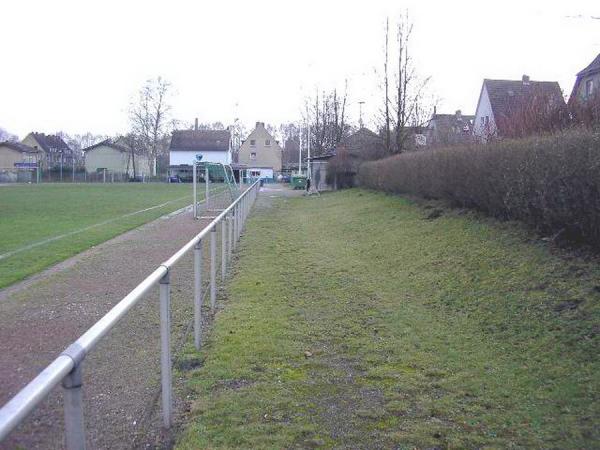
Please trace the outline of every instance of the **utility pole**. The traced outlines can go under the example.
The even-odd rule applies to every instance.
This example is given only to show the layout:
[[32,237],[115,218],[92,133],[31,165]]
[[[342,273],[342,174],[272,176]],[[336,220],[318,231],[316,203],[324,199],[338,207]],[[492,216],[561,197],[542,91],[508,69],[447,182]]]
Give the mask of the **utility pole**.
[[308,124],[307,129],[307,178],[310,179],[311,177],[311,169],[310,164],[311,162],[310,157],[311,159],[310,146],[310,124]]
[[75,155],[73,151],[72,152],[71,154],[72,158],[72,181],[74,184],[75,180]]
[[63,181],[63,152],[64,151],[60,150],[60,178],[61,184]]
[[298,171],[298,175],[301,175],[301,164],[302,146],[302,128],[300,125],[299,136],[299,158],[298,163],[299,161]]
[[364,101],[359,101],[359,127],[361,128],[365,127],[364,126],[362,118],[362,105],[366,102]]

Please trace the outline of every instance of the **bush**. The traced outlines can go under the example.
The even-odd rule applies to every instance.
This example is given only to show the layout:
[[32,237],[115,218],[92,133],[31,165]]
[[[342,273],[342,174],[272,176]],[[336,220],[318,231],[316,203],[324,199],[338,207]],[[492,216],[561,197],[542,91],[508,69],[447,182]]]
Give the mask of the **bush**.
[[407,153],[363,164],[357,177],[361,186],[389,192],[413,194],[427,198],[446,200],[457,206],[478,209],[498,218],[521,220],[542,232],[573,241],[584,242],[600,249],[600,132],[578,128],[547,136],[501,141],[488,144]]

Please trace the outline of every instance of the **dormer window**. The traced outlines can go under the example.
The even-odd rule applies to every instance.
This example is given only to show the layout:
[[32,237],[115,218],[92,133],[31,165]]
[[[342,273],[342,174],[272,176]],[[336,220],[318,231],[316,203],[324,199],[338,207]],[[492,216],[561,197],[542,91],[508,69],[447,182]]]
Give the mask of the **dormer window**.
[[270,146],[271,144],[271,140],[267,140],[269,139],[265,140],[265,146]]

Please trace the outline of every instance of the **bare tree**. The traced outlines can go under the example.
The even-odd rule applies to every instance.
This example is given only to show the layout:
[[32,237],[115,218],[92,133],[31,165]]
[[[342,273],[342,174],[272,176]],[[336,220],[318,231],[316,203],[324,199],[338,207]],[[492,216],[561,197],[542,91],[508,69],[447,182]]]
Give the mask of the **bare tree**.
[[9,142],[14,142],[18,141],[18,136],[9,132],[3,128],[0,127],[0,142],[11,141]]
[[149,172],[153,173],[154,166],[159,155],[166,151],[165,138],[171,130],[172,122],[170,118],[171,107],[169,101],[171,90],[171,84],[160,76],[155,79],[147,80],[143,87],[139,90],[137,97],[130,105],[130,117],[131,131],[143,153],[148,156]]
[[[417,75],[410,52],[410,42],[413,29],[413,25],[409,19],[408,12],[398,20],[397,27],[397,36],[395,49],[397,56],[397,62],[393,76],[395,83],[395,94],[392,100],[389,95],[389,65],[388,61],[390,49],[389,42],[389,19],[386,20],[385,37],[384,72],[384,99],[385,103],[383,128],[385,146],[388,153],[402,153],[409,147],[408,139],[414,135],[417,130],[425,125],[430,116],[433,102],[426,99],[426,89],[430,78],[421,78]],[[394,131],[394,140],[391,139],[392,127]]]
[[337,89],[319,94],[317,89],[314,99],[307,99],[305,106],[306,111],[303,119],[306,125],[310,125],[310,140],[311,148],[316,156],[336,147],[339,142],[349,134],[350,127],[346,120],[347,88],[347,82],[346,80],[343,96],[339,97]]
[[389,51],[389,18],[386,18],[385,37],[384,71],[384,88],[385,96],[384,100],[385,104],[385,146],[388,153],[391,153],[391,140],[390,117],[389,104],[390,106],[389,89],[389,75],[388,71]]

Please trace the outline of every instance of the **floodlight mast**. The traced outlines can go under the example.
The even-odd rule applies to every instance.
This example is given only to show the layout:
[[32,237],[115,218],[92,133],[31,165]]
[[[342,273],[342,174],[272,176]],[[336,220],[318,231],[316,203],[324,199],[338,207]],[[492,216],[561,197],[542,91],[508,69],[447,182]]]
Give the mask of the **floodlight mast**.
[[311,155],[310,150],[310,128],[311,130],[310,123],[307,128],[307,178],[311,180],[311,169],[310,165],[311,161],[310,162]]
[[303,142],[302,135],[302,127],[300,124],[299,141],[299,158],[298,163],[299,161],[298,171],[298,175],[301,175],[301,164],[302,146],[302,140]]

